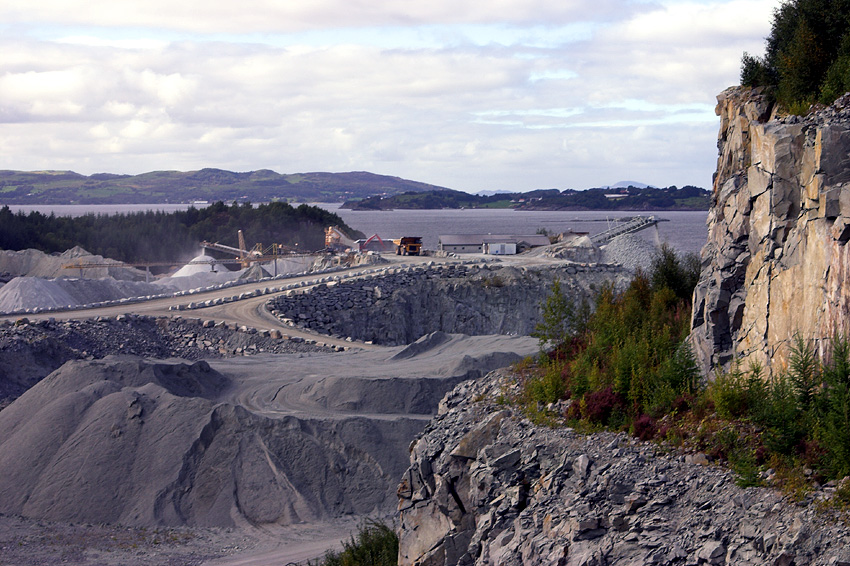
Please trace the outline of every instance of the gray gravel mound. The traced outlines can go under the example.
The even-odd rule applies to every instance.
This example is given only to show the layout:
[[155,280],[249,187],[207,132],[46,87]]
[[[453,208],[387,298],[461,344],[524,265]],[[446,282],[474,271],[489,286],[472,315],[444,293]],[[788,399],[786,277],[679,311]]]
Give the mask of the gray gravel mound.
[[15,312],[37,308],[60,308],[68,306],[75,306],[125,298],[162,294],[163,288],[143,282],[116,280],[111,278],[95,279],[44,279],[36,277],[16,277],[0,289],[0,312]]
[[57,370],[0,413],[0,512],[47,520],[134,525],[228,526],[263,523],[290,524],[352,513],[365,514],[392,498],[392,485],[403,468],[406,446],[424,423],[410,419],[376,420],[353,418],[331,421],[290,417],[272,418],[248,411],[240,406],[215,401],[218,394],[229,381],[202,361],[193,365],[156,363],[124,359],[107,359],[93,362],[72,361]]
[[631,271],[641,270],[648,271],[651,266],[657,250],[656,246],[639,235],[633,234],[624,234],[614,239],[602,248],[603,263],[619,264]]
[[87,268],[83,271],[86,277],[96,278],[111,277],[122,280],[144,281],[146,276],[144,271],[135,268],[123,266],[120,262],[101,256],[92,254],[78,246],[61,253],[48,254],[34,249],[28,249],[19,251],[7,250],[0,250],[0,274],[7,274],[9,278],[20,276],[51,278],[74,276],[79,276],[79,270],[64,269],[62,266],[73,263],[102,264],[116,264],[93,268]]
[[100,359],[112,354],[120,353],[155,358],[180,358],[186,360],[210,359],[270,352],[279,353],[303,353],[327,350],[318,346],[287,339],[235,331],[235,325],[206,327],[197,319],[175,319],[129,316],[121,320],[109,319],[58,322],[42,321],[34,324],[8,325],[0,323],[0,408],[10,402],[67,361],[78,359]]
[[392,360],[401,349],[283,356],[259,355],[196,363],[152,362],[133,357],[110,357],[97,361],[70,361],[42,380],[0,413],[0,513],[53,521],[123,524],[133,526],[228,526],[310,523],[352,515],[391,512],[395,506],[397,481],[407,464],[408,447],[446,391],[458,382],[537,351],[534,338],[497,336],[467,337],[454,335],[413,357]]

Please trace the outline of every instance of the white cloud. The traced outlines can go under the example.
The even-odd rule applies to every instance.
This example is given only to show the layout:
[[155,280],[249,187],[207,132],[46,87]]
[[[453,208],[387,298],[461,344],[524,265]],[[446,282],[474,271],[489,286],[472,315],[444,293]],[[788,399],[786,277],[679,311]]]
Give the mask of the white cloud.
[[[407,3],[268,2],[188,4],[115,0],[82,10],[76,2],[10,2],[0,5],[0,16],[8,22],[31,22],[18,30],[19,38],[0,40],[0,168],[127,172],[212,166],[237,170],[269,168],[284,172],[365,169],[467,190],[594,186],[627,178],[655,184],[709,184],[715,159],[714,95],[737,80],[741,51],[760,52],[773,4],[762,0],[638,4],[620,1],[586,2]],[[331,41],[344,13],[355,17],[344,42]],[[305,34],[250,34],[287,29],[316,29],[309,42],[298,42]],[[387,21],[393,25],[393,41],[383,42],[373,37]],[[50,26],[64,18],[87,29]],[[428,40],[403,42],[422,33]],[[237,36],[192,34],[233,32]]]
[[642,6],[636,3],[626,3],[614,0],[572,0],[564,2],[552,2],[548,0],[492,0],[488,2],[445,0],[431,0],[427,2],[411,2],[407,0],[312,0],[308,2],[251,0],[236,2],[229,0],[216,0],[173,2],[169,0],[58,0],[5,0],[0,6],[0,20],[9,23],[56,23],[66,25],[89,25],[103,27],[162,28],[201,33],[289,32],[319,29],[376,26],[415,26],[431,24],[486,23],[544,24],[617,18]]

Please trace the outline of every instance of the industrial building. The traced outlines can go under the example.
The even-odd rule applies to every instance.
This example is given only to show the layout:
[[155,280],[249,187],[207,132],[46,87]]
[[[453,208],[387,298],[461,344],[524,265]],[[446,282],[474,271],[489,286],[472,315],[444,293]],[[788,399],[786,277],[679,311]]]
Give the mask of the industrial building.
[[510,255],[522,252],[534,247],[545,246],[550,244],[548,237],[540,234],[530,235],[469,234],[460,235],[440,235],[438,239],[438,250],[450,253],[481,253],[495,255]]

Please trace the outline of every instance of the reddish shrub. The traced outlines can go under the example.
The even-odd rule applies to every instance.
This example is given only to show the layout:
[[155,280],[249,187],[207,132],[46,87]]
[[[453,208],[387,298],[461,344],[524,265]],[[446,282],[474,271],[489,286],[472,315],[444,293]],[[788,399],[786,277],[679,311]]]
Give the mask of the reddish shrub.
[[633,422],[633,429],[634,435],[644,442],[651,439],[655,436],[656,430],[656,422],[648,415],[643,414]]
[[690,394],[683,394],[676,398],[673,404],[672,410],[673,410],[680,414],[686,412],[690,409],[693,404],[695,400],[695,396]]
[[625,399],[620,394],[615,392],[610,386],[603,389],[591,392],[585,395],[585,404],[584,417],[594,423],[605,425],[609,423],[612,415],[616,411],[623,412],[626,405]]
[[807,467],[814,468],[818,468],[822,463],[826,452],[816,440],[810,440],[804,439],[799,442],[797,449],[798,453]]

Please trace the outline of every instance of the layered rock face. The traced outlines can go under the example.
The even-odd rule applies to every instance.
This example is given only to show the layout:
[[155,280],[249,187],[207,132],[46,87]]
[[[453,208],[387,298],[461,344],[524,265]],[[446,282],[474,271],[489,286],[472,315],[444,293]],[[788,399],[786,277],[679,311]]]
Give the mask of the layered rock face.
[[728,365],[732,359],[757,362],[770,371],[784,369],[794,335],[810,340],[823,352],[834,333],[846,334],[850,328],[850,295],[842,285],[850,273],[850,167],[850,95],[840,98],[833,106],[805,117],[779,117],[760,91],[732,87],[719,95],[716,111],[721,120],[718,145],[719,154],[713,189],[713,205],[708,217],[709,238],[702,252],[703,272],[695,293],[692,340],[703,369]]
[[324,333],[387,345],[408,344],[428,333],[439,331],[472,335],[505,334],[529,335],[540,320],[541,304],[549,294],[553,280],[558,277],[565,293],[576,300],[593,297],[594,291],[606,284],[624,286],[632,274],[620,266],[596,264],[570,264],[555,267],[521,268],[492,265],[472,266],[457,265],[437,266],[404,270],[392,270],[388,273],[355,281],[330,283],[318,286],[306,292],[290,292],[272,299],[272,309],[284,321]]
[[850,565],[850,530],[845,526],[826,523],[809,498],[798,505],[784,500],[778,492],[756,488],[742,489],[735,485],[732,472],[701,464],[699,456],[661,453],[654,445],[639,443],[623,434],[603,433],[586,436],[568,430],[534,426],[497,402],[506,385],[497,371],[482,379],[462,383],[442,400],[439,413],[411,448],[411,464],[399,485],[400,535],[399,565],[406,566],[538,565],[581,566],[672,564],[799,565]]

